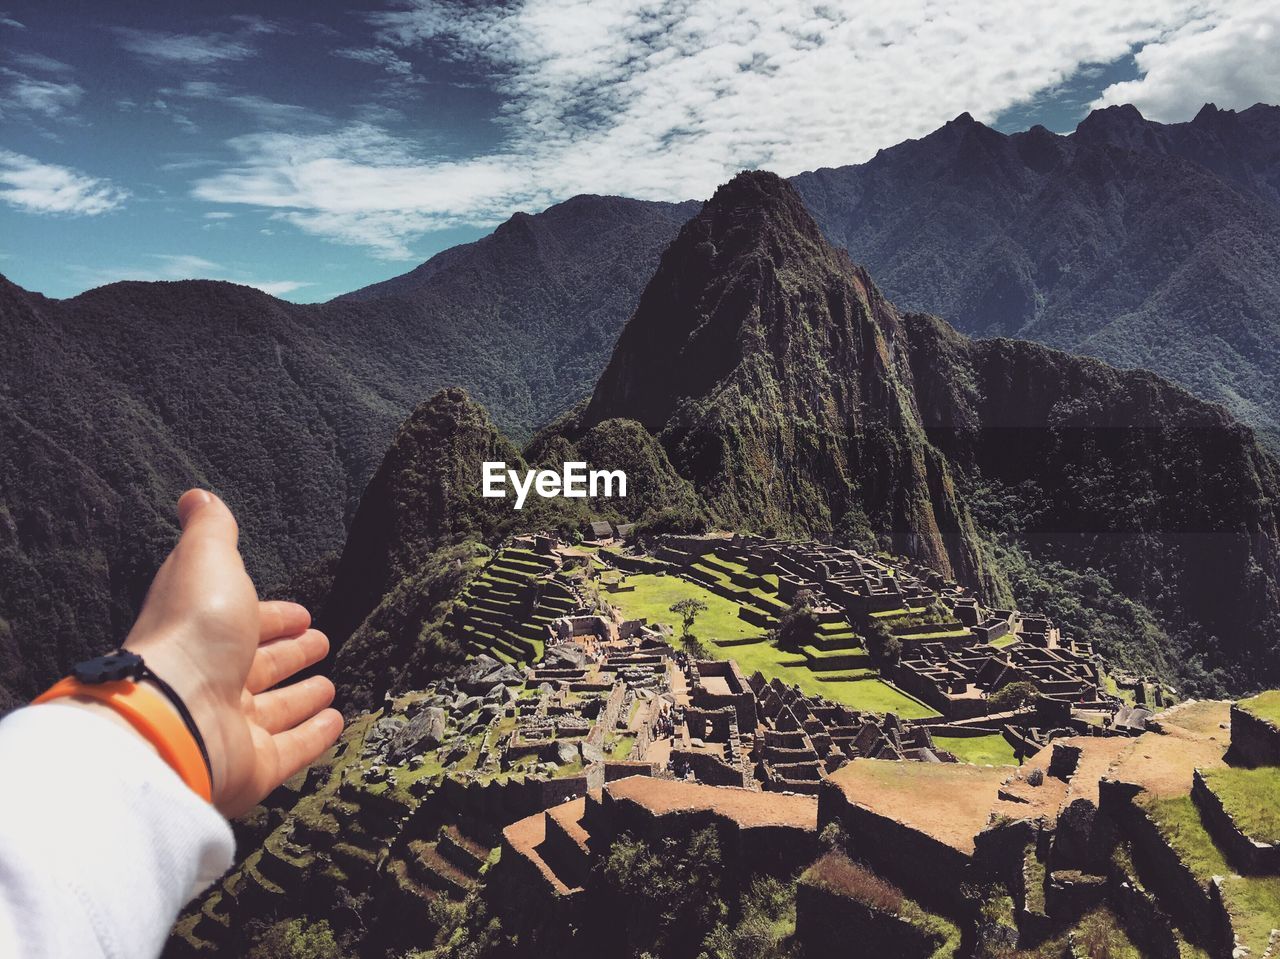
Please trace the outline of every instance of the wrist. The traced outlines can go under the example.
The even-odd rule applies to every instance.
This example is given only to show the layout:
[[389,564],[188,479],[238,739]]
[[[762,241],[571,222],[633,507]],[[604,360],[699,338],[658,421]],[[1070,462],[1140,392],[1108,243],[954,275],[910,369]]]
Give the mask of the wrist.
[[[227,780],[220,718],[227,708],[218,698],[217,692],[205,678],[202,670],[187,658],[179,643],[168,641],[161,643],[138,643],[126,641],[123,648],[144,658],[150,674],[169,686],[172,691],[183,703],[204,744],[211,779],[215,789]],[[142,682],[165,702],[176,714],[180,714],[176,706],[151,677],[145,677]]]
[[98,708],[115,714],[115,721],[128,724],[139,737],[147,740],[165,762],[198,794],[211,802],[214,771],[201,731],[180,694],[169,686],[137,652],[123,649],[76,665],[72,673],[34,700],[34,704],[67,699],[81,708],[92,708],[85,701],[92,701]]

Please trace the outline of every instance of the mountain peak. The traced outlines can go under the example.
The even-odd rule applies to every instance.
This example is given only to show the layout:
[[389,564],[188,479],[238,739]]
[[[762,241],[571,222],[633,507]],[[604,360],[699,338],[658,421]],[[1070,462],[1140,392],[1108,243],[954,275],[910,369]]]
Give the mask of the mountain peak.
[[776,261],[794,254],[820,256],[832,254],[815,221],[792,184],[769,171],[757,170],[741,172],[719,187],[678,239],[697,246],[693,262],[711,257],[710,266],[719,271],[727,262],[752,252],[765,250],[767,256]]
[[1147,121],[1133,104],[1122,104],[1092,110],[1076,127],[1076,134],[1106,136],[1107,134],[1122,130],[1132,130],[1143,125]]
[[763,170],[741,171],[727,182],[719,187],[703,207],[700,218],[713,219],[725,216],[736,218],[748,214],[753,214],[768,217],[784,211],[809,219],[804,203],[793,186],[773,172]]

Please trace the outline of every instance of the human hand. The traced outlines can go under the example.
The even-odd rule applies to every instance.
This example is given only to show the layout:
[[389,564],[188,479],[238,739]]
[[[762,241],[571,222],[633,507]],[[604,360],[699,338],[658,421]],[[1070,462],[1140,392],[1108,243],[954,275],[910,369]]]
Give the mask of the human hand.
[[213,803],[228,818],[250,809],[285,780],[318,758],[341,735],[342,715],[329,707],[335,694],[331,680],[318,675],[279,689],[275,685],[323,659],[330,645],[323,633],[310,628],[310,613],[298,603],[260,601],[237,550],[238,528],[230,509],[213,493],[192,489],[177,502],[182,535],[156,575],[137,620],[123,646],[143,657],[149,667],[183,698],[205,740],[212,769]]

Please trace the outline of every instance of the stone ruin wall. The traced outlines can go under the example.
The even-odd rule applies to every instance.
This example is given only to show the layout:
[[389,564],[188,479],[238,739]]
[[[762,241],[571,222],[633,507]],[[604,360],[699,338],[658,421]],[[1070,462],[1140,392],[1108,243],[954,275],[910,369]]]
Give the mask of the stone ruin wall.
[[838,824],[848,838],[848,852],[852,858],[866,862],[872,870],[897,886],[908,896],[928,908],[952,915],[958,914],[964,907],[961,889],[970,879],[971,856],[890,818],[874,812],[849,800],[838,786],[824,781],[818,792],[818,831],[833,822]]
[[1234,757],[1243,764],[1254,766],[1265,766],[1280,765],[1280,729],[1233,704],[1230,713],[1231,737],[1231,749]]

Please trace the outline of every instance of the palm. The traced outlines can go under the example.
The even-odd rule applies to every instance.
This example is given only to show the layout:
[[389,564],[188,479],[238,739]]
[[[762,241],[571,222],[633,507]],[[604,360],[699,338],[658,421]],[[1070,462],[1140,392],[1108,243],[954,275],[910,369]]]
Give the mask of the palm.
[[328,651],[328,638],[310,627],[310,614],[297,603],[259,601],[236,548],[237,529],[229,510],[213,496],[197,502],[190,492],[178,503],[184,534],[158,573],[126,645],[137,652],[183,696],[205,738],[213,768],[214,804],[229,817],[250,809],[280,783],[319,756],[341,733],[342,717],[328,706],[334,695],[333,684],[319,675],[282,688],[279,684],[324,658]]

